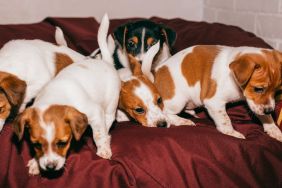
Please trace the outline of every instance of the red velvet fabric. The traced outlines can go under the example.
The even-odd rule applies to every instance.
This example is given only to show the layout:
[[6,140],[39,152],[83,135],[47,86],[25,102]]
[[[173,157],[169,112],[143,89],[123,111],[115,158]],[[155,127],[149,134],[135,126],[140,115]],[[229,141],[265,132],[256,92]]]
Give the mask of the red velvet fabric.
[[[198,110],[200,119],[192,119],[198,123],[196,127],[183,126],[166,129],[141,127],[132,122],[116,123],[111,131],[112,139],[112,149],[113,153],[112,160],[106,160],[96,156],[96,148],[91,137],[91,129],[87,130],[81,142],[73,142],[67,159],[65,168],[62,174],[54,175],[29,176],[26,166],[32,155],[26,134],[22,143],[18,143],[12,131],[11,125],[5,125],[0,135],[0,187],[20,188],[25,187],[69,188],[88,187],[148,187],[152,188],[161,187],[229,187],[268,187],[275,188],[282,187],[282,144],[266,135],[263,131],[262,127],[243,102],[228,105],[228,112],[235,128],[246,136],[246,140],[241,140],[219,133],[215,128],[214,124],[202,108]],[[92,18],[49,18],[40,23],[23,25],[0,25],[0,47],[9,40],[17,38],[24,38],[28,39],[37,38],[48,41],[54,42],[54,26],[59,25],[64,31],[70,47],[86,55],[90,54],[97,46],[97,31],[99,24]],[[155,17],[151,20],[163,23],[176,30],[178,37],[175,45],[174,52],[195,44],[218,44],[236,46],[245,45],[270,48],[265,42],[256,36],[237,27],[220,24],[211,24],[203,22],[193,22],[180,19],[172,19],[168,20]],[[111,21],[111,31],[115,27],[128,21],[129,19],[117,19]],[[282,108],[282,103],[278,103],[276,113]]]

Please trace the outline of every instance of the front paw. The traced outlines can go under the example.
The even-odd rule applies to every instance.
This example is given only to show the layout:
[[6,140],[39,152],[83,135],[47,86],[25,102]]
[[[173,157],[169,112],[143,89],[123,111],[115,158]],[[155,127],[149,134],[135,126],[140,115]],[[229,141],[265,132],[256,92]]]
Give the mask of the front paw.
[[233,129],[228,129],[230,128],[226,129],[223,128],[219,129],[218,129],[221,133],[231,136],[242,139],[245,139],[245,136],[239,132]]
[[29,159],[27,166],[29,169],[29,174],[32,175],[38,175],[40,172],[39,165],[36,159],[34,158],[30,160]]
[[180,117],[176,115],[169,115],[167,116],[168,118],[168,122],[173,125],[177,126],[186,125],[191,126],[195,126],[195,123],[192,121],[188,119]]
[[112,152],[110,148],[106,147],[98,147],[97,149],[97,153],[96,154],[101,157],[105,159],[110,159],[112,155]]
[[275,125],[271,126],[269,126],[264,129],[267,134],[271,137],[281,142],[282,142],[282,134],[279,128]]

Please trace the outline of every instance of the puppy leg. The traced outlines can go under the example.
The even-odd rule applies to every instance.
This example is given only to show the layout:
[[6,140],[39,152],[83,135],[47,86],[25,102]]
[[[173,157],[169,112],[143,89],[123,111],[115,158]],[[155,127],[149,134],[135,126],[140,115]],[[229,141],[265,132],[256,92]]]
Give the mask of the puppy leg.
[[29,169],[29,174],[32,175],[38,175],[40,172],[38,161],[34,158],[30,160],[29,159],[27,166]]
[[166,114],[167,118],[167,122],[168,120],[169,124],[172,124],[176,126],[185,125],[194,126],[195,124],[194,122],[188,119],[183,118],[173,114]]
[[118,122],[129,121],[130,121],[129,117],[122,111],[121,110],[117,110],[116,119]]
[[111,149],[110,146],[111,137],[108,133],[109,129],[107,128],[105,120],[105,116],[104,112],[101,108],[96,106],[95,111],[93,108],[93,112],[94,112],[91,118],[89,118],[90,125],[92,129],[93,134],[93,138],[95,143],[97,147],[97,152],[96,154],[101,157],[106,159],[110,159],[112,155]]
[[257,115],[258,119],[259,118],[263,125],[264,130],[269,136],[274,138],[275,139],[281,142],[282,142],[282,133],[279,128],[275,125],[274,121],[271,115]]
[[225,104],[219,105],[221,104],[207,104],[206,102],[205,106],[207,109],[210,116],[211,116],[215,123],[218,130],[224,134],[239,138],[244,139],[245,139],[245,136],[239,132],[235,130],[234,129],[232,125],[231,121],[227,113],[225,108]]

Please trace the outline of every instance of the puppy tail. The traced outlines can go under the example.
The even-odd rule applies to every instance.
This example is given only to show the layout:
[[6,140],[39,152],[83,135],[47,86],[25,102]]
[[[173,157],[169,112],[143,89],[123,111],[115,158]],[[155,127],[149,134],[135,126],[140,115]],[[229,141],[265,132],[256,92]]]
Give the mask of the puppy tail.
[[111,52],[110,46],[108,46],[108,41],[109,43],[109,44],[113,41],[114,41],[112,37],[110,35],[108,39],[107,38],[109,27],[109,19],[107,14],[105,14],[102,19],[100,26],[98,30],[98,43],[102,56],[102,60],[107,62],[113,64],[113,58]]
[[67,43],[64,37],[64,35],[62,29],[60,27],[56,26],[55,35],[55,40],[58,45],[67,46]]
[[143,60],[142,64],[141,69],[144,75],[147,76],[148,79],[152,82],[154,82],[154,77],[151,71],[152,65],[153,60],[155,56],[158,52],[160,47],[160,42],[157,43],[150,48],[146,53]]

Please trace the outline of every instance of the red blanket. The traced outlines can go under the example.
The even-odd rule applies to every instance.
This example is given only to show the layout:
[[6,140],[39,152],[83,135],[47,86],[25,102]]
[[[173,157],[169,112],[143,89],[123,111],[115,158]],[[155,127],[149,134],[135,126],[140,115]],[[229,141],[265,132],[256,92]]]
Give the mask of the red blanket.
[[[91,130],[88,129],[81,142],[73,142],[63,174],[43,176],[29,176],[26,166],[28,161],[32,156],[26,134],[22,143],[18,143],[13,133],[10,125],[5,125],[3,130],[0,134],[0,187],[22,188],[27,187],[67,188],[90,187],[148,187],[152,188],[163,187],[229,187],[269,187],[274,188],[282,187],[282,144],[266,135],[261,125],[250,112],[244,102],[228,105],[228,113],[235,128],[246,136],[246,140],[242,140],[219,133],[215,128],[213,121],[208,117],[203,109],[199,109],[199,115],[202,119],[192,119],[198,123],[196,127],[181,126],[166,129],[141,127],[131,122],[115,124],[111,130],[113,155],[112,160],[106,160],[96,156],[96,148],[91,137]],[[63,29],[70,47],[86,55],[90,54],[97,46],[97,31],[99,24],[92,18],[49,18],[40,23],[24,25],[0,25],[0,46],[11,39],[22,38],[30,39],[37,38],[48,41],[54,42],[54,26],[58,25]],[[179,37],[175,45],[174,52],[195,44],[218,44],[236,46],[244,45],[271,48],[264,41],[254,35],[236,27],[219,24],[210,24],[203,22],[193,22],[180,19],[172,19],[168,20],[154,17],[152,20],[163,23],[176,30]],[[123,20],[112,20],[111,29],[127,21]],[[282,103],[277,104],[277,110],[281,109]]]

